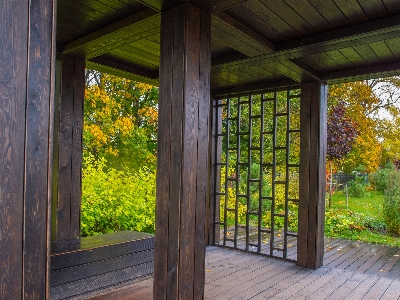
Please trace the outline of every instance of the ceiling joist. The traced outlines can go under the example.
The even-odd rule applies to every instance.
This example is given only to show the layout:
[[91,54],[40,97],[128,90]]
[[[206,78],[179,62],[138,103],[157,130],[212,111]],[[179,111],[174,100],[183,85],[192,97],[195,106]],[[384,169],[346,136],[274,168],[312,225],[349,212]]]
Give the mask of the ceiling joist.
[[260,46],[254,48],[260,48],[261,45],[262,52],[266,53],[270,53],[274,51],[275,45],[269,40],[243,23],[227,13],[221,10],[220,12],[213,14],[214,20],[217,18],[224,23],[230,27],[232,31],[236,32],[238,34],[246,36],[252,43],[252,44],[256,43]]
[[101,56],[102,57],[97,57],[87,61],[87,67],[90,68],[117,76],[146,83],[153,85],[158,85],[158,78],[159,76],[158,71],[149,70],[145,70],[139,67],[129,65],[109,59],[109,58]]
[[332,84],[352,81],[359,80],[377,78],[394,76],[398,76],[400,73],[400,62],[393,62],[395,63],[380,64],[372,66],[349,69],[323,74],[321,76],[321,80],[327,82],[330,84]]
[[307,55],[311,55],[333,50],[337,50],[349,47],[380,41],[382,41],[400,36],[400,14],[377,21],[373,21],[359,25],[312,36],[283,43],[276,45],[273,53],[248,58],[230,63],[226,66],[250,66],[269,63],[289,59],[295,59]]
[[314,80],[321,81],[321,74],[320,74],[314,69],[307,64],[302,61],[303,60],[297,59],[292,59],[288,61],[288,62],[300,69],[314,79]]
[[286,79],[278,81],[267,82],[259,84],[250,85],[219,89],[212,89],[211,92],[213,99],[221,99],[225,97],[232,97],[241,95],[245,95],[249,93],[262,92],[273,89],[280,88],[294,88],[299,86],[299,83],[291,79]]
[[63,50],[63,54],[89,59],[99,56],[124,45],[128,44],[159,32],[160,20],[160,16],[158,12],[149,8],[147,8],[137,13],[98,30],[74,41],[67,44]]
[[178,5],[183,3],[190,2],[208,12],[213,13],[224,10],[242,3],[249,0],[211,0],[213,1],[195,0],[190,1],[188,0],[138,0],[147,6],[160,11],[164,11]]

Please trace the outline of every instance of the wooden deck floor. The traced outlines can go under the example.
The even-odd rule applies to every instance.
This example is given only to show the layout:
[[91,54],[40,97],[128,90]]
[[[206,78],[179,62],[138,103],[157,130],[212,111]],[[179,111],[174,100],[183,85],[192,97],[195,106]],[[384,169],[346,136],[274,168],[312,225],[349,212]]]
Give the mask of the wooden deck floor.
[[[313,270],[301,268],[292,263],[273,258],[240,252],[212,246],[207,249],[206,264],[206,276],[205,299],[343,299],[389,299],[400,299],[400,248],[379,246],[357,241],[350,241],[339,239],[327,239],[324,263],[323,267],[317,270]],[[153,279],[149,279],[107,294],[89,299],[95,300],[106,299],[121,300],[152,299],[152,291]]]

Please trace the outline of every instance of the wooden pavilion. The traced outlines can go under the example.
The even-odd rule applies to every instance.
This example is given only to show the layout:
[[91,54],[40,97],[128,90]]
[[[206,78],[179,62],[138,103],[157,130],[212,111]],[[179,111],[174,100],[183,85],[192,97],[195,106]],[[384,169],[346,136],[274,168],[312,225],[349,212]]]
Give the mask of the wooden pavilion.
[[400,2],[396,0],[37,0],[0,0],[0,258],[1,264],[0,299],[49,299],[51,243],[79,239],[80,220],[84,72],[85,67],[156,85],[160,87],[156,227],[154,281],[154,299],[202,299],[204,295],[204,262],[206,245],[212,244],[215,221],[212,175],[216,167],[211,158],[215,156],[215,137],[210,129],[219,121],[211,101],[231,96],[294,87],[301,88],[301,143],[299,221],[297,263],[301,267],[316,268],[322,266],[323,256],[326,132],[326,84],[396,75],[400,72]]

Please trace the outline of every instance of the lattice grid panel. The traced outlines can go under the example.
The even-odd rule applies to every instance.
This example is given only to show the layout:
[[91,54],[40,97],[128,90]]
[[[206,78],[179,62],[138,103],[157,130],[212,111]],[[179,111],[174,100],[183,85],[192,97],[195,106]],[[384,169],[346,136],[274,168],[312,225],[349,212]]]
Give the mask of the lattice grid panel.
[[298,215],[300,147],[300,89],[291,89],[223,99],[214,101],[214,111],[219,112],[218,124],[214,125],[216,141],[216,150],[215,202],[214,227],[217,245],[278,257],[288,260],[296,260],[296,254]]

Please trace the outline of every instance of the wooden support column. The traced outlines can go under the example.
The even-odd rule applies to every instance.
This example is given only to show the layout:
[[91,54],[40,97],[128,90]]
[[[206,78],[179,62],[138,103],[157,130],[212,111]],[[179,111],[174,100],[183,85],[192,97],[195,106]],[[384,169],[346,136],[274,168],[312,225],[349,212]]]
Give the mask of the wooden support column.
[[221,161],[222,149],[222,136],[217,135],[222,132],[222,107],[218,106],[220,100],[214,100],[213,102],[211,116],[212,114],[211,131],[210,154],[211,158],[210,169],[210,194],[208,208],[208,214],[207,218],[208,222],[208,234],[207,232],[208,241],[207,246],[215,245],[220,240],[220,211],[219,200],[220,196],[215,193],[219,191],[221,182],[220,178],[221,166],[216,163]]
[[[85,77],[85,62],[84,60],[60,54],[57,59],[55,118],[54,147],[53,186],[52,221],[52,241],[66,241],[78,238],[80,237],[80,219],[82,187],[81,183],[82,157],[83,104],[84,99]],[[62,250],[62,242],[57,244]]]
[[160,91],[159,110],[158,156],[155,255],[154,284],[154,299],[204,299],[206,229],[206,207],[208,194],[209,172],[209,153],[210,75],[211,56],[210,49],[211,15],[188,3],[186,3],[162,12],[161,29]]
[[327,132],[327,85],[318,81],[313,83],[304,83],[301,87],[301,122],[300,127],[301,131],[300,152],[300,188],[299,211],[299,223],[297,257],[297,264],[300,266],[315,269],[323,266],[324,242],[325,193],[326,177],[326,154]]
[[53,114],[54,91],[55,19],[56,0],[38,0],[34,1],[15,0],[11,1],[0,1],[0,175],[0,299],[49,299],[50,224],[51,166],[52,146],[51,142]]

